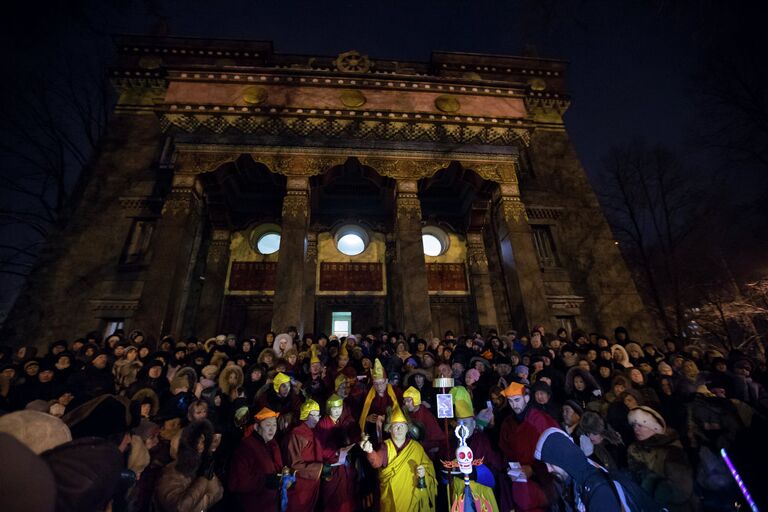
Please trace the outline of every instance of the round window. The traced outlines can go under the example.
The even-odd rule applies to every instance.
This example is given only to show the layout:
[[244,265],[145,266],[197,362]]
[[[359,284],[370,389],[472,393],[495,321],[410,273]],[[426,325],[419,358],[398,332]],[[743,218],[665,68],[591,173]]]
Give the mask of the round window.
[[431,234],[423,234],[422,238],[424,250],[425,255],[430,256],[439,256],[443,251],[442,244],[438,238]]
[[343,254],[350,256],[355,256],[361,254],[366,248],[369,240],[367,232],[359,226],[353,225],[342,226],[336,233],[335,238],[337,249]]
[[443,254],[447,251],[449,244],[449,238],[446,232],[435,226],[425,226],[422,230],[422,238],[424,254],[427,256],[435,257]]
[[276,232],[267,232],[259,237],[256,244],[257,249],[261,254],[266,255],[273,254],[279,250],[280,246],[281,235]]

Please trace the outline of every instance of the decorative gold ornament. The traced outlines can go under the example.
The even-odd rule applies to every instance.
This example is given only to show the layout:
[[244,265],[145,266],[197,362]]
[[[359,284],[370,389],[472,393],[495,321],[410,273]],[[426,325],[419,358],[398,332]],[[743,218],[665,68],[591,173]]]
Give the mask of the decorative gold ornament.
[[524,205],[519,197],[502,197],[503,216],[508,222],[513,221],[516,223],[523,221],[527,222],[527,213]]
[[544,91],[546,88],[546,82],[544,79],[540,78],[532,78],[529,82],[529,84],[530,88],[534,91]]
[[259,105],[263,103],[267,98],[267,91],[265,88],[257,86],[250,86],[245,88],[243,92],[242,98],[245,103],[251,105]]
[[355,90],[343,90],[340,94],[341,103],[347,107],[354,108],[363,106],[367,100],[365,96],[362,92]]
[[441,95],[435,99],[434,103],[437,109],[443,112],[450,113],[454,113],[460,111],[460,104],[457,98],[447,95]]
[[140,58],[138,62],[139,67],[143,69],[153,70],[161,67],[163,61],[160,56],[152,55],[145,55]]
[[347,52],[341,53],[334,62],[338,70],[342,72],[353,73],[367,73],[371,68],[372,64],[368,56],[362,55],[357,51],[353,50]]

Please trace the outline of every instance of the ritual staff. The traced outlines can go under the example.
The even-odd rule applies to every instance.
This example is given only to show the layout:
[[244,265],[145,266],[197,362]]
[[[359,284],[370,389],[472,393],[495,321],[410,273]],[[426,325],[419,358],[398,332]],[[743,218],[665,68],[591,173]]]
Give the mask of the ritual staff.
[[446,443],[446,435],[432,412],[422,405],[421,393],[415,387],[411,386],[403,393],[403,400],[404,408],[413,423],[417,424],[422,432],[422,438],[420,441],[424,449],[433,461],[436,461],[437,456],[441,449],[445,449]]
[[[462,426],[466,429],[464,438],[466,445],[471,451],[473,455],[473,468],[470,478],[470,489],[475,506],[475,510],[481,510],[498,512],[499,508],[494,493],[496,482],[500,479],[499,475],[503,473],[502,460],[499,453],[494,449],[486,433],[478,429],[471,398],[468,391],[463,386],[456,386],[450,390],[454,406],[454,415],[456,427]],[[463,476],[455,474],[451,481],[451,500],[453,504],[460,503],[458,510],[464,510],[465,484]],[[456,450],[459,446],[459,438],[451,434],[451,458],[455,458]]]
[[352,512],[358,509],[355,489],[355,485],[357,473],[348,450],[360,440],[360,429],[353,417],[345,408],[343,398],[335,394],[328,398],[326,405],[327,415],[322,418],[315,429],[315,436],[321,447],[322,451],[323,461],[327,468],[321,486],[321,501],[323,510],[338,512]]
[[287,511],[305,512],[313,510],[319,498],[320,484],[320,478],[323,471],[322,450],[314,435],[314,430],[320,419],[320,408],[318,402],[309,399],[301,405],[299,418],[302,422],[291,430],[287,437],[284,449],[286,461],[292,470],[296,472],[296,483],[290,494]]
[[380,496],[380,512],[406,512],[435,511],[437,484],[433,466],[422,446],[416,441],[408,438],[409,427],[407,420],[398,406],[394,406],[388,425],[384,426],[392,438],[386,440],[378,450],[374,450],[371,441],[365,435],[360,445],[372,467],[378,469]]
[[279,414],[267,408],[263,408],[255,415],[256,423],[252,434],[244,437],[235,451],[232,459],[228,483],[229,490],[237,495],[244,512],[263,512],[275,509],[280,497],[280,479],[278,475],[283,467],[282,456],[278,445],[274,438],[277,431],[277,419]]
[[400,406],[397,396],[394,389],[387,379],[387,376],[381,363],[377,357],[374,363],[372,374],[373,383],[365,399],[359,422],[360,427],[363,432],[368,434],[370,438],[376,447],[383,441],[383,424],[386,417],[386,412],[388,408],[392,408]]
[[530,403],[530,397],[525,386],[514,381],[501,393],[507,400],[513,413],[509,415],[505,419],[500,432],[499,446],[505,457],[505,461],[519,464],[516,470],[507,471],[511,481],[511,497],[515,504],[508,503],[510,496],[503,485],[501,495],[502,507],[505,511],[513,508],[519,511],[547,512],[551,500],[556,498],[553,483],[545,464],[535,459],[534,454],[539,437],[546,429],[558,426],[554,419]]

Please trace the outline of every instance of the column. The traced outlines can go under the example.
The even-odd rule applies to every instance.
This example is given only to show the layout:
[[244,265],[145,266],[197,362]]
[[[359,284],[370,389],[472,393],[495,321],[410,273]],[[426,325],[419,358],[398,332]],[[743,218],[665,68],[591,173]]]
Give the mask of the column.
[[397,241],[395,233],[389,233],[386,238],[386,248],[385,248],[387,304],[386,327],[389,330],[395,330],[399,331],[403,329],[403,316],[401,279],[397,257]]
[[295,177],[287,178],[287,191],[283,201],[281,240],[277,267],[276,286],[273,305],[272,329],[278,333],[283,332],[290,325],[296,326],[299,332],[303,332],[303,324],[302,305],[305,292],[304,283],[307,232],[309,215],[308,178],[303,176]]
[[513,318],[518,328],[528,332],[537,323],[550,323],[551,316],[545,294],[543,278],[533,243],[532,234],[523,203],[520,197],[517,183],[503,183],[498,186],[496,202],[496,217],[503,270],[509,293]]
[[200,297],[196,320],[195,334],[199,337],[205,339],[218,334],[229,263],[230,247],[230,232],[227,230],[213,229],[207,252],[203,286]]
[[184,291],[191,276],[190,271],[196,256],[195,246],[202,230],[200,188],[195,175],[177,174],[173,179],[172,189],[164,202],[161,217],[158,221],[152,236],[149,265],[144,276],[144,283],[140,301],[132,321],[133,327],[144,330],[146,334],[159,337],[168,334],[179,334],[173,331],[179,327],[182,304],[185,300]]
[[478,324],[483,333],[487,333],[489,329],[498,329],[497,315],[491,285],[488,260],[485,249],[482,231],[468,232],[467,243],[468,249],[467,254],[470,284],[476,307]]
[[431,313],[428,289],[426,264],[423,250],[420,202],[417,195],[417,180],[397,180],[396,216],[395,229],[397,248],[396,255],[402,293],[402,315],[403,321],[402,328],[407,334],[412,332],[429,340],[432,336]]
[[302,321],[303,327],[302,334],[307,333],[313,333],[315,336],[319,333],[315,330],[315,306],[316,284],[318,253],[318,244],[317,233],[310,231],[307,234],[306,253],[304,267],[304,291],[302,307]]

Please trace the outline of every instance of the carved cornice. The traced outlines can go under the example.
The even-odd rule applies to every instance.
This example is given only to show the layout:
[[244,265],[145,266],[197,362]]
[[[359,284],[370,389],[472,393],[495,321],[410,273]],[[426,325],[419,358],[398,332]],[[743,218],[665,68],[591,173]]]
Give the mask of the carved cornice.
[[201,206],[200,198],[194,188],[173,188],[170,194],[166,198],[162,210],[162,215],[165,216],[169,215],[174,216],[199,213]]
[[526,109],[529,113],[529,117],[537,122],[563,124],[562,117],[570,105],[570,99],[556,93],[530,91],[525,98]]
[[415,194],[407,193],[399,193],[396,202],[396,214],[398,225],[407,221],[420,223],[422,219],[422,215],[419,197]]
[[471,273],[488,273],[488,261],[483,240],[482,233],[478,232],[471,232],[467,234],[467,259]]
[[578,312],[585,301],[584,297],[576,295],[547,295],[546,299],[551,309],[568,310]]
[[526,209],[519,196],[503,196],[501,199],[501,209],[504,219],[508,222],[518,223],[527,221]]
[[308,203],[308,196],[306,192],[289,190],[283,200],[282,217],[285,220],[289,219],[306,220],[309,214]]
[[318,259],[318,245],[317,234],[313,232],[307,232],[307,247],[306,251],[305,260],[307,263],[316,264]]
[[282,109],[279,115],[260,107],[240,107],[231,109],[219,107],[195,106],[194,108],[174,109],[158,112],[163,132],[174,128],[189,133],[206,132],[216,134],[231,132],[306,140],[306,138],[375,140],[506,146],[521,144],[527,146],[530,142],[530,128],[519,124],[519,120],[478,121],[476,117],[429,115],[417,115],[410,113],[338,111],[333,114],[329,111],[313,114]]

